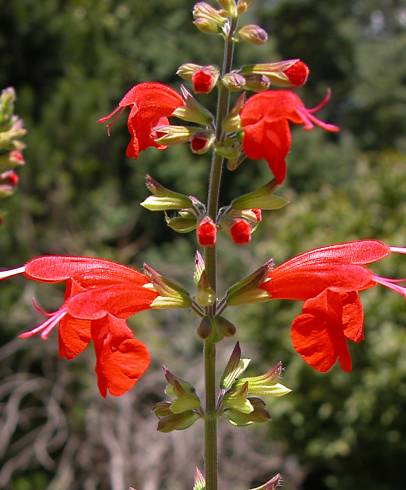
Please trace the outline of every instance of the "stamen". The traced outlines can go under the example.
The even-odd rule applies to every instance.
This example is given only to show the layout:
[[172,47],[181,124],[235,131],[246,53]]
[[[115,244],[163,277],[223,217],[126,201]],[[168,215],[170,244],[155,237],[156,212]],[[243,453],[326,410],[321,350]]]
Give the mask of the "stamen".
[[332,124],[326,123],[309,113],[307,115],[310,120],[314,122],[314,124],[315,124],[325,130],[331,132],[339,132],[340,130],[338,127]]
[[331,96],[332,93],[330,88],[328,88],[325,96],[321,102],[313,108],[307,109],[307,112],[312,113],[316,113],[322,109],[330,100]]
[[9,270],[1,271],[0,272],[0,280],[3,279],[24,273],[26,268],[25,266],[18,268]]
[[104,117],[99,119],[98,122],[104,124],[105,122],[110,120],[111,121],[106,124],[108,135],[109,137],[110,135],[110,129],[121,116],[122,112],[126,108],[118,106],[115,110],[108,115]]
[[387,278],[383,278],[379,276],[373,275],[372,277],[374,281],[388,288],[393,290],[398,293],[405,298],[406,298],[406,287],[400,286],[395,283],[399,282],[400,281]]
[[302,120],[304,124],[304,130],[309,130],[313,129],[314,126],[309,116],[311,116],[306,113],[306,111],[301,109],[297,109],[297,112],[302,119]]
[[48,312],[45,310],[40,306],[34,296],[32,299],[32,304],[33,308],[44,316],[46,317],[50,317],[54,315],[58,311],[52,312]]
[[393,252],[397,253],[406,254],[406,248],[404,247],[389,247],[390,251]]
[[41,332],[41,339],[46,340],[49,334],[53,329],[67,313],[67,309],[61,309],[56,312],[51,316],[47,320],[31,330],[24,332],[18,336],[22,339],[29,338]]

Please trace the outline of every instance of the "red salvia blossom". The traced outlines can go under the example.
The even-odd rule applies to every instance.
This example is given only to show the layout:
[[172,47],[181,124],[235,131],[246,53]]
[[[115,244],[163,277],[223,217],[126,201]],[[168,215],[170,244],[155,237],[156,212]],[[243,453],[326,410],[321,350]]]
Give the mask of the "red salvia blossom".
[[119,103],[117,108],[108,115],[98,120],[99,123],[107,123],[108,130],[112,126],[126,108],[129,107],[130,111],[128,118],[128,128],[131,138],[126,151],[126,157],[137,159],[140,151],[147,149],[149,147],[155,147],[161,150],[167,147],[156,143],[153,134],[153,127],[169,124],[168,117],[172,115],[177,108],[183,106],[184,102],[181,96],[175,91],[168,86],[157,82],[146,82],[133,86],[124,96]]
[[237,218],[233,220],[233,221],[230,227],[230,234],[233,242],[239,245],[243,245],[248,244],[251,240],[251,227],[247,220],[241,218]]
[[28,338],[39,333],[44,340],[59,323],[59,355],[70,360],[82,352],[93,339],[96,356],[96,370],[100,393],[105,397],[108,390],[112,395],[119,396],[131,388],[148,367],[150,360],[149,354],[145,346],[134,337],[126,322],[129,317],[138,312],[150,308],[158,293],[152,288],[146,276],[135,270],[107,260],[87,257],[47,256],[31,260],[24,266],[16,269],[0,272],[0,280],[23,273],[30,280],[48,283],[66,282],[65,298],[61,307],[53,313],[46,313],[33,302],[34,306],[48,318],[38,326],[21,334],[19,338]]
[[309,74],[309,69],[307,65],[300,60],[299,60],[282,72],[287,76],[289,80],[295,87],[299,87],[305,84],[308,78]]
[[291,143],[291,135],[289,122],[304,125],[304,130],[311,130],[316,124],[330,133],[339,131],[338,127],[324,122],[314,116],[330,99],[330,91],[319,105],[311,109],[306,108],[298,95],[288,90],[273,90],[256,94],[247,101],[241,112],[241,122],[244,132],[243,146],[245,154],[253,160],[266,159],[270,168],[274,175],[277,183],[281,184],[284,180],[286,175],[286,163],[285,159],[290,149]]
[[211,70],[206,68],[203,68],[198,70],[194,73],[192,77],[193,87],[195,93],[207,94],[212,90],[215,83],[215,78]]
[[210,217],[206,216],[199,224],[197,228],[197,239],[199,244],[204,247],[214,246],[216,242],[217,232],[217,226]]
[[298,353],[314,368],[323,372],[329,370],[338,359],[343,370],[350,371],[352,366],[346,340],[360,342],[363,338],[363,313],[358,292],[381,284],[399,293],[406,298],[406,288],[398,284],[406,279],[397,280],[378,276],[365,266],[388,256],[391,252],[406,253],[406,248],[390,247],[379,241],[373,240],[362,240],[338,244],[312,250],[292,258],[273,269],[260,287],[267,292],[270,298],[304,301],[302,313],[293,321],[291,335],[293,344]]

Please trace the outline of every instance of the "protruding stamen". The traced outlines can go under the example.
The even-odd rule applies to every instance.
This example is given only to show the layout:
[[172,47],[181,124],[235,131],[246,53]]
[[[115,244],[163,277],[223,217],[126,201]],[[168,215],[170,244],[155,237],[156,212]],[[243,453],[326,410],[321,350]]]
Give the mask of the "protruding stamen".
[[313,114],[316,113],[322,109],[330,100],[331,96],[332,93],[330,88],[328,88],[325,96],[321,102],[313,108],[307,109],[308,112]]
[[405,298],[406,298],[406,287],[400,286],[396,283],[400,282],[404,282],[402,281],[396,280],[388,278],[384,278],[376,275],[373,275],[372,277],[374,281],[388,288],[393,290],[398,293]]
[[24,339],[29,338],[37,334],[41,333],[41,339],[46,340],[49,334],[62,319],[67,313],[67,309],[61,309],[56,312],[51,316],[47,320],[31,330],[22,333],[18,337]]
[[18,268],[9,270],[1,271],[0,272],[0,280],[24,273],[25,271],[25,266]]
[[389,247],[390,251],[393,252],[397,253],[406,254],[406,247]]

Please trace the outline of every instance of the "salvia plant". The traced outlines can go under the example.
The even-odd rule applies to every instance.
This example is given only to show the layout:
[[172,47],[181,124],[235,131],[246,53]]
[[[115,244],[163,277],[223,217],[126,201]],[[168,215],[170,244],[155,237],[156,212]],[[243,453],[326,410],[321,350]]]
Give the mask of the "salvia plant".
[[[158,420],[158,430],[165,433],[186,429],[201,420],[204,427],[204,474],[196,469],[194,490],[216,490],[218,486],[217,425],[222,418],[237,427],[268,422],[270,417],[267,407],[268,397],[283,397],[291,391],[279,381],[284,370],[280,361],[263,373],[246,374],[251,359],[243,358],[240,343],[236,343],[226,366],[218,368],[222,375],[216,376],[216,350],[223,338],[236,335],[237,329],[226,317],[228,309],[239,305],[280,300],[302,301],[302,311],[291,323],[291,338],[294,349],[315,371],[326,372],[337,362],[344,371],[350,371],[352,366],[348,343],[362,341],[364,333],[360,292],[381,285],[406,297],[406,288],[401,285],[404,280],[378,276],[369,266],[395,253],[406,254],[406,248],[388,245],[373,238],[324,246],[306,251],[275,266],[271,258],[220,294],[217,285],[217,234],[226,233],[237,246],[248,244],[263,219],[263,212],[278,210],[287,204],[287,199],[273,192],[284,182],[287,171],[286,159],[291,145],[291,124],[298,125],[307,131],[318,127],[327,132],[339,132],[338,127],[315,116],[330,99],[330,90],[316,107],[308,108],[294,90],[306,83],[310,70],[300,58],[233,67],[234,46],[245,42],[260,45],[267,41],[267,33],[257,25],[243,25],[243,15],[252,6],[253,0],[219,0],[217,7],[201,1],[193,7],[193,23],[202,33],[217,36],[224,41],[224,56],[221,66],[183,63],[176,72],[184,82],[178,91],[157,81],[138,83],[125,94],[111,113],[98,121],[109,128],[125,112],[130,138],[126,151],[127,157],[137,159],[143,150],[152,147],[162,151],[173,145],[188,143],[193,154],[211,154],[207,202],[203,203],[195,197],[167,188],[147,174],[145,183],[150,194],[141,204],[146,210],[163,213],[166,224],[177,233],[195,233],[198,247],[193,272],[195,291],[189,291],[148,264],[141,271],[105,259],[76,256],[44,256],[31,259],[23,266],[0,272],[1,280],[22,274],[29,280],[48,283],[66,283],[64,302],[56,312],[46,312],[34,301],[32,305],[46,317],[41,324],[20,334],[23,340],[39,334],[44,341],[54,329],[58,328],[60,356],[70,360],[76,357],[92,342],[96,357],[97,384],[101,395],[121,396],[135,385],[151,363],[148,350],[127,325],[128,318],[146,309],[186,308],[200,319],[197,333],[203,346],[205,392],[202,397],[193,386],[193,380],[185,380],[164,366],[163,373],[167,383],[165,398],[153,408]],[[248,160],[266,160],[270,173],[270,181],[218,209],[223,167],[232,172]],[[1,97],[0,140],[5,168],[20,149],[18,138],[23,134],[19,124],[11,115],[13,92],[8,88]],[[278,473],[254,490],[272,490],[282,483]],[[205,98],[212,92],[217,98],[217,111],[213,114],[204,106]]]

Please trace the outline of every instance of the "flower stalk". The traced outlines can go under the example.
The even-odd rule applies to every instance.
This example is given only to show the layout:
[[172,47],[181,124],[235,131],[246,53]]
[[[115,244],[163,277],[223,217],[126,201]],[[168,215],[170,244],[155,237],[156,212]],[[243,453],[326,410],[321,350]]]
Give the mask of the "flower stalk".
[[[205,388],[206,397],[205,424],[205,468],[206,490],[217,490],[218,486],[217,439],[216,387],[216,344],[209,338],[204,342]],[[221,181],[224,157],[213,151],[209,182],[208,199],[208,215],[213,221],[217,219]],[[230,92],[226,85],[220,84],[219,88],[216,118],[216,142],[221,143],[224,137],[223,130],[223,122],[229,110]],[[214,246],[205,248],[205,261],[206,271],[209,283],[216,296],[217,290],[217,249],[215,243]],[[238,21],[232,19],[229,32],[225,40],[222,75],[232,70],[234,47],[233,35]],[[216,315],[216,305],[207,308],[207,314]]]

